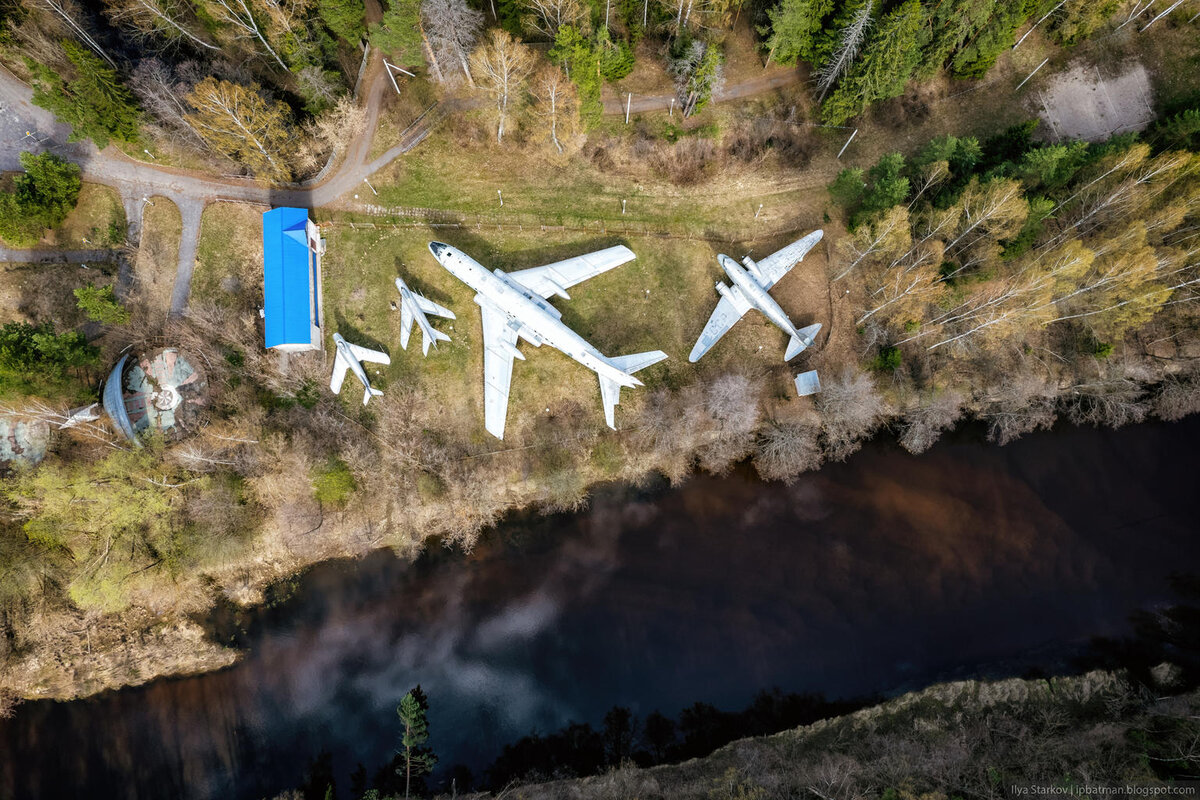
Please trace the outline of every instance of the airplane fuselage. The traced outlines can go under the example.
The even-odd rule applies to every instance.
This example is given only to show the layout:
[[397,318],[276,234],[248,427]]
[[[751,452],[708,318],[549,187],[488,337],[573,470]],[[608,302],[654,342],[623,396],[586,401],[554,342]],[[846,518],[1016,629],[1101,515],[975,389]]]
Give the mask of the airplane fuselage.
[[398,286],[401,297],[402,303],[408,306],[409,310],[413,317],[421,332],[423,337],[432,342],[436,339],[431,326],[423,310],[417,302],[411,291],[404,284]]
[[512,326],[519,336],[537,346],[548,344],[589,369],[625,387],[640,386],[641,382],[609,363],[606,357],[585,339],[560,320],[560,313],[543,298],[509,277],[501,270],[490,271],[469,256],[453,247],[442,244],[437,249],[430,249],[444,268],[476,292],[475,302],[481,306],[486,305],[508,317]]
[[340,334],[334,332],[333,337],[338,356],[342,357],[348,366],[349,371],[357,378],[359,379],[365,388],[369,388],[371,384],[360,362],[348,345],[348,344]]
[[744,267],[726,255],[720,254],[718,259],[721,266],[734,285],[752,305],[786,333],[792,336],[798,335],[794,325],[778,303]]

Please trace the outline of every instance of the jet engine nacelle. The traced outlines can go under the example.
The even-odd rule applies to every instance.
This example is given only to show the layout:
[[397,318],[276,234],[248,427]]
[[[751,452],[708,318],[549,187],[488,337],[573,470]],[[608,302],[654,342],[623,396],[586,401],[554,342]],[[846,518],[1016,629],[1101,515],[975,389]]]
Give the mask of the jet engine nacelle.
[[749,255],[743,256],[742,263],[755,278],[761,280],[762,275],[755,261],[749,256]]
[[721,296],[728,299],[732,302],[736,299],[732,295],[730,288],[722,282],[716,282],[715,286],[718,293]]

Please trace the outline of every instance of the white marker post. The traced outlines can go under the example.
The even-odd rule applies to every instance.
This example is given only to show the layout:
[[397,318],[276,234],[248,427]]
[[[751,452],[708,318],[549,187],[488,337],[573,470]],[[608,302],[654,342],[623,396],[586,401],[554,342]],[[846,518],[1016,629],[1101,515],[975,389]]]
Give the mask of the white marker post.
[[500,208],[501,207],[503,207],[504,203],[503,204],[502,192],[498,188],[497,192],[499,199]]
[[150,201],[148,197],[145,196],[144,195],[142,199],[144,204],[148,204],[152,206],[155,205],[152,201]]
[[373,185],[369,182],[368,178],[364,177],[363,181],[371,190],[375,196],[378,196],[378,192],[374,189]]
[[144,153],[150,157],[151,158],[157,160],[156,158],[148,149],[144,148]]
[[858,133],[857,127],[856,128],[841,149],[838,154],[836,158],[839,159]]
[[625,214],[626,206],[626,200],[622,198],[622,207],[621,214],[623,215]]
[[625,116],[625,124],[629,124],[629,119],[631,106],[631,102],[632,94],[628,92],[627,99],[627,104]]
[[761,203],[760,203],[754,215],[754,218],[757,219],[763,208],[763,204]]
[[675,98],[671,96],[670,100],[669,113],[669,117],[673,118],[673,107]]

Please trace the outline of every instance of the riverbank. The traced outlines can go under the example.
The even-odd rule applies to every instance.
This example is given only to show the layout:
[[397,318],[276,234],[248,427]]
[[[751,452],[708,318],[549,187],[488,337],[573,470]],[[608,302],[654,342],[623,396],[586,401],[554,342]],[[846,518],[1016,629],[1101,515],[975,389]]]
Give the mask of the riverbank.
[[[74,702],[30,701],[0,728],[0,794],[21,800],[87,790],[92,797],[260,800],[295,785],[327,752],[340,797],[360,762],[372,780],[391,761],[397,744],[395,705],[406,690],[419,683],[429,696],[431,741],[444,770],[465,763],[479,784],[502,755],[497,775],[565,774],[528,737],[536,731],[552,746],[552,733],[573,722],[599,733],[614,705],[629,710],[633,727],[659,713],[679,721],[676,736],[656,734],[661,757],[693,757],[720,745],[712,724],[732,710],[754,707],[762,689],[838,698],[887,695],[966,678],[1069,674],[1092,636],[1126,636],[1131,612],[1174,601],[1169,574],[1200,569],[1188,470],[1200,433],[1200,418],[1173,425],[1151,424],[1109,432],[1065,426],[999,448],[983,443],[979,429],[956,432],[918,458],[883,440],[788,485],[762,482],[746,464],[721,477],[699,474],[677,487],[602,486],[581,513],[512,515],[470,551],[433,547],[413,563],[385,551],[318,565],[269,591],[264,606],[243,611],[227,606],[212,635],[239,648],[242,658],[228,669],[110,692]],[[1154,647],[1129,649],[1162,659]],[[633,749],[654,748],[637,735]]]
[[1200,692],[1152,696],[1117,673],[1097,671],[1076,677],[988,682],[970,681],[938,685],[861,711],[770,736],[739,740],[707,756],[681,764],[644,769],[625,766],[591,778],[514,786],[503,796],[531,800],[602,800],[626,798],[689,800],[765,800],[814,794],[819,797],[1012,797],[1014,787],[1047,786],[1050,793],[1108,786],[1162,787],[1193,777]]

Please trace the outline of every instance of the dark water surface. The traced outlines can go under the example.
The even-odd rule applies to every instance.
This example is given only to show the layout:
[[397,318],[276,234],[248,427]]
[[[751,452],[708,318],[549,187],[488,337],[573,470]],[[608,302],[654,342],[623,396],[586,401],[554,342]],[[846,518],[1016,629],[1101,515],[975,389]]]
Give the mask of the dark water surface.
[[372,774],[398,747],[396,703],[418,681],[430,695],[432,742],[443,762],[483,767],[509,742],[535,729],[548,732],[571,720],[596,723],[613,704],[672,714],[698,700],[739,709],[763,688],[819,692],[835,697],[919,687],[940,679],[977,674],[1017,674],[1032,665],[1058,669],[1062,656],[1094,634],[1123,634],[1129,611],[1168,599],[1167,574],[1200,570],[1195,498],[1200,419],[1173,425],[1143,425],[1116,432],[1066,428],[999,448],[962,434],[915,458],[884,442],[788,486],[758,482],[748,470],[723,478],[697,476],[678,489],[639,493],[620,488],[601,492],[580,515],[511,520],[466,557],[438,550],[410,566],[385,553],[314,567],[285,604],[251,614],[247,658],[229,670],[192,678],[168,680],[72,703],[30,702],[0,726],[0,798],[261,798],[297,784],[311,758],[327,748],[342,778],[361,761]]

